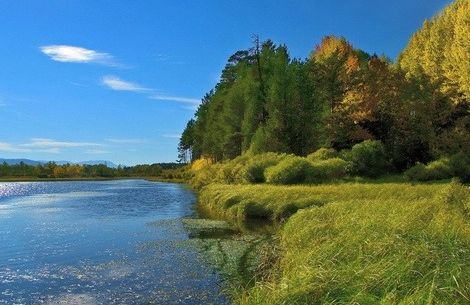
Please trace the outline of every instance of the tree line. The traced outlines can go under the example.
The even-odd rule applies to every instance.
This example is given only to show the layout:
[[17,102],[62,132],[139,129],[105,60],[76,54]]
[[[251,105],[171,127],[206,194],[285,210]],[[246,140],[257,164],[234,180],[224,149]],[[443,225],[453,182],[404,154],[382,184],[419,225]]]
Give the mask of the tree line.
[[180,167],[180,165],[172,163],[150,164],[152,165],[119,166],[115,168],[108,167],[104,164],[94,165],[87,165],[69,164],[59,165],[53,162],[36,165],[29,165],[22,162],[14,165],[10,165],[5,162],[0,165],[0,177],[24,177],[47,178],[84,178],[101,177],[105,178],[122,177],[149,177],[164,176],[166,171]]
[[[426,163],[437,158],[462,152],[470,154],[470,79],[465,78],[470,70],[470,51],[465,39],[470,39],[470,28],[463,26],[464,20],[470,19],[469,0],[462,0],[455,3],[431,21],[426,22],[424,28],[413,37],[396,64],[382,56],[372,55],[353,47],[345,38],[330,36],[324,38],[306,60],[290,58],[287,46],[274,44],[271,40],[261,42],[256,38],[251,49],[238,51],[230,57],[215,88],[205,95],[193,118],[188,123],[182,134],[179,145],[180,158],[184,163],[203,157],[218,161],[232,159],[247,152],[257,153],[270,152],[291,153],[304,156],[322,147],[328,147],[338,150],[349,149],[356,144],[368,140],[378,140],[383,143],[389,160],[396,170],[404,170],[419,162]],[[446,73],[437,54],[444,54],[447,48],[452,49],[453,63],[449,65],[455,73]],[[453,13],[465,17],[454,18],[455,26],[464,33],[448,28],[449,24],[441,19],[452,19]],[[424,47],[416,41],[433,45],[437,44],[440,48]],[[455,33],[456,38],[449,42],[448,30]],[[428,33],[428,26],[434,38],[430,40],[422,32]],[[423,67],[431,67],[435,70],[427,70]],[[446,28],[433,29],[445,25]]]

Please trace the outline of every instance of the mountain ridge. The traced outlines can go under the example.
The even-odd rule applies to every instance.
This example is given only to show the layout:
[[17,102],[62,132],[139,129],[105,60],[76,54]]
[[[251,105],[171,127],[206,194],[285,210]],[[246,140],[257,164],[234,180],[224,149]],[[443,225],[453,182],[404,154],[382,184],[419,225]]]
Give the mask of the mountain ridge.
[[101,164],[111,168],[116,168],[119,166],[114,163],[110,161],[104,160],[92,160],[76,162],[68,161],[64,160],[54,161],[34,160],[21,158],[15,159],[17,158],[10,159],[4,158],[0,158],[0,163],[4,163],[5,162],[9,165],[14,165],[19,164],[22,162],[25,164],[35,166],[43,164],[47,164],[49,162],[53,162],[59,165],[69,164],[90,165],[99,165]]

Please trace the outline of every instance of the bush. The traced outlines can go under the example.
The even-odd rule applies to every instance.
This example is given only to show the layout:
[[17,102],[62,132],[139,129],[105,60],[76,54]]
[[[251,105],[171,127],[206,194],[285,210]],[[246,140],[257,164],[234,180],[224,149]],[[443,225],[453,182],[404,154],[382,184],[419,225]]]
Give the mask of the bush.
[[352,147],[351,151],[345,154],[345,158],[351,162],[351,170],[352,174],[374,178],[381,176],[387,172],[388,164],[384,147],[382,143],[379,141],[368,140],[361,143],[357,144]]
[[452,173],[454,177],[458,177],[461,181],[461,182],[466,183],[470,182],[470,157],[464,153],[460,152],[452,156],[449,160],[449,165],[452,171]]
[[200,170],[204,168],[213,164],[213,162],[211,158],[201,157],[201,158],[194,161],[191,165],[191,170],[196,171]]
[[337,158],[339,157],[339,153],[334,149],[330,148],[321,148],[319,149],[313,153],[307,156],[307,159],[313,162],[322,161],[324,161],[330,159]]
[[194,175],[190,181],[190,184],[196,189],[202,189],[203,187],[208,185],[214,182],[220,168],[220,164],[213,164],[200,169],[195,172]]
[[312,163],[312,169],[309,174],[308,179],[309,182],[319,182],[342,178],[346,176],[348,171],[349,163],[346,161],[339,158],[333,158],[331,159]]
[[252,183],[261,183],[265,182],[265,170],[269,167],[277,165],[281,161],[287,156],[284,154],[268,153],[264,153],[266,154],[255,155],[251,161],[247,164],[243,171],[243,178],[245,182]]
[[470,158],[463,153],[459,153],[449,158],[442,158],[425,165],[419,163],[414,166],[405,172],[404,175],[408,180],[417,181],[427,181],[447,179],[454,177],[458,177],[463,182],[470,182]]
[[305,182],[307,177],[309,176],[312,171],[313,167],[311,163],[305,158],[292,156],[285,159],[275,166],[269,167],[266,171],[266,180],[268,183],[279,184],[296,184]]
[[423,164],[418,162],[418,163],[406,171],[405,171],[404,175],[405,179],[412,181],[427,181],[427,175],[426,166]]
[[232,184],[236,184],[244,182],[242,178],[242,173],[249,159],[249,155],[243,155],[231,160],[227,161],[217,164],[221,166],[219,166],[216,176],[213,182],[225,183]]

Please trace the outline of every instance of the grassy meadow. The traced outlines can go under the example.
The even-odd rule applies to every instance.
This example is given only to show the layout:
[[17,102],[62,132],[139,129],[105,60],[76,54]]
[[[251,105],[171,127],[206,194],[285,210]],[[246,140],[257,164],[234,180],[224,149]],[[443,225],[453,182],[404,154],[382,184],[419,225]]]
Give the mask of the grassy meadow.
[[201,189],[199,199],[199,207],[212,215],[235,223],[260,218],[279,223],[279,229],[272,234],[280,236],[281,254],[267,277],[241,289],[235,295],[234,304],[468,304],[470,298],[470,189],[456,182],[419,184],[403,183],[365,183],[335,183],[316,185],[233,185],[213,184]]

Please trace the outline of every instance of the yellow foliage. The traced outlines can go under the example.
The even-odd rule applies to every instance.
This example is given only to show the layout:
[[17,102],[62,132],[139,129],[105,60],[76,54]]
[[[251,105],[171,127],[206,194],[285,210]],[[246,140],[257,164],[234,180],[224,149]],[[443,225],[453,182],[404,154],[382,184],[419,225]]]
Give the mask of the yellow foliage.
[[196,171],[200,170],[212,164],[213,164],[213,160],[211,158],[205,157],[201,157],[201,158],[194,161],[191,165],[191,170]]

